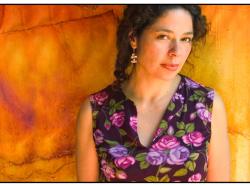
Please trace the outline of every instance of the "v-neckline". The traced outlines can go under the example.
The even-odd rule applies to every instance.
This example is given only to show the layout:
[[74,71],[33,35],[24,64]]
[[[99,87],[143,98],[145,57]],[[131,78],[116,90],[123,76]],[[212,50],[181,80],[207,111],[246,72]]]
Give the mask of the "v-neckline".
[[[176,89],[172,95],[170,100],[166,106],[166,109],[165,109],[163,114],[158,124],[157,125],[156,129],[153,133],[153,136],[150,141],[148,146],[143,145],[141,142],[137,129],[135,130],[132,128],[134,131],[136,135],[137,141],[138,139],[138,145],[139,143],[140,147],[149,149],[154,143],[158,137],[159,135],[158,136],[157,132],[160,127],[161,122],[163,121],[169,111],[171,104],[173,104],[174,98],[177,93],[181,90],[182,84],[184,77],[183,75],[179,74],[180,76],[180,80],[178,84]],[[133,115],[136,119],[137,120],[136,124],[136,128],[137,128],[138,122],[138,113],[137,108],[135,104],[131,99],[127,97],[123,91],[122,87],[120,86],[119,85],[119,89],[122,95],[126,101],[130,103],[134,110],[134,114]],[[131,128],[131,125],[130,126]]]

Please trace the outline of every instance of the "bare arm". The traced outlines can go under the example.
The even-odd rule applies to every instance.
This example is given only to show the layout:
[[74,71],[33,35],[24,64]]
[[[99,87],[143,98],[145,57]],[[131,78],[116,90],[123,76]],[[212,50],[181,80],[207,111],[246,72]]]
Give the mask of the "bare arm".
[[218,182],[222,182],[229,181],[230,179],[230,157],[229,144],[227,132],[227,125],[226,114],[223,102],[219,95],[215,93],[213,109],[212,115],[211,130],[211,137],[208,154],[209,158],[208,165],[208,174],[207,181]]
[[96,182],[98,179],[98,160],[94,142],[93,138],[92,123],[92,117],[91,106],[88,99],[82,104],[80,111],[79,112],[77,123],[77,151],[76,155],[77,159],[77,177],[78,181],[91,182]]

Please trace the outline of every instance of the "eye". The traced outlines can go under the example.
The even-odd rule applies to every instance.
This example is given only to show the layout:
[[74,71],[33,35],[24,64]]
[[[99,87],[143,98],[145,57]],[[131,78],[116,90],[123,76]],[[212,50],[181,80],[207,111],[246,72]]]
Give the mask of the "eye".
[[185,37],[180,40],[186,42],[191,43],[192,42],[192,38],[190,37]]
[[163,35],[159,35],[158,34],[157,39],[163,40],[167,40],[171,38],[167,35],[165,35],[161,34]]

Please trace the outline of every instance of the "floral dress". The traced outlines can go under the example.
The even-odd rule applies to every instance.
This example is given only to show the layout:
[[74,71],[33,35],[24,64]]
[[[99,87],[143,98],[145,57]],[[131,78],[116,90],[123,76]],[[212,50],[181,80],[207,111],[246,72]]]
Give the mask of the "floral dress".
[[114,83],[110,85],[98,92],[90,95],[90,101],[92,109],[93,121],[93,134],[99,161],[99,180],[102,182],[116,182],[120,181],[127,182],[189,182],[206,181],[207,174],[208,154],[208,146],[211,134],[211,114],[214,94],[213,90],[196,82],[181,74],[181,80],[175,93],[167,106],[164,114],[155,133],[150,146],[146,147],[141,144],[138,137],[137,128],[137,112],[135,104],[125,96],[120,86]]

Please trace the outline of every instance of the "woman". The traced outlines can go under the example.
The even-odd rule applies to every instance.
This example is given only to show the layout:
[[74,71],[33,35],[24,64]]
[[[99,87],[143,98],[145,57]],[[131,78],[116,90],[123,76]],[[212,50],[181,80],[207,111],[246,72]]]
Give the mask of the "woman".
[[83,104],[78,117],[77,158],[78,181],[141,181],[160,181],[164,182],[173,181],[229,181],[229,149],[225,108],[219,95],[213,90],[198,83],[179,73],[191,52],[193,44],[205,37],[207,30],[205,17],[201,15],[200,7],[196,5],[129,5],[125,11],[117,33],[117,42],[118,52],[115,71],[116,81],[104,89],[91,95]]

